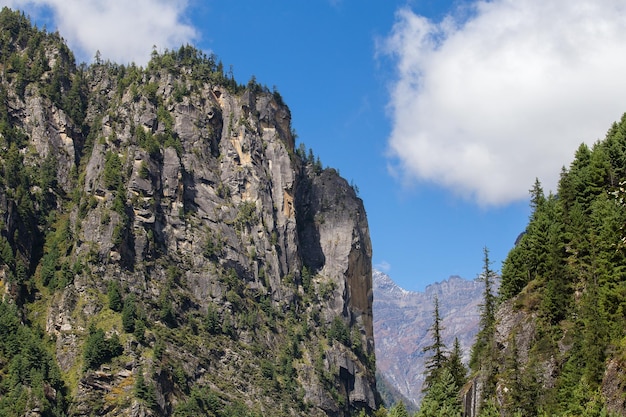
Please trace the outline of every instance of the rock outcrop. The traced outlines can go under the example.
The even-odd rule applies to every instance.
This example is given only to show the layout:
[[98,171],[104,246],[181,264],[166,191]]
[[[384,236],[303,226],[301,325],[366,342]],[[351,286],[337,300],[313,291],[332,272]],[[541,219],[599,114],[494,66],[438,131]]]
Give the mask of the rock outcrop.
[[[4,9],[1,32],[13,38],[13,48],[3,52],[2,101],[5,112],[0,155],[5,176],[0,193],[2,247],[9,247],[15,258],[2,257],[6,275],[3,299],[23,307],[25,322],[39,322],[54,343],[55,358],[71,401],[57,406],[69,415],[200,415],[219,407],[223,415],[241,415],[239,409],[254,415],[348,415],[358,409],[373,410],[377,405],[374,371],[371,246],[365,209],[351,186],[332,169],[321,169],[295,146],[290,113],[279,94],[253,82],[241,87],[223,73],[220,64],[191,47],[154,56],[146,69],[100,62],[78,69],[60,38],[28,27],[24,17]],[[42,69],[22,78],[14,62],[22,59],[30,69],[42,59]],[[110,355],[90,357],[90,345],[96,342],[110,350]],[[21,39],[20,30],[39,39],[38,43]]]
[[[572,348],[572,334],[563,333],[556,343],[554,349],[547,354],[536,347],[540,344],[544,349],[548,344],[541,332],[541,325],[545,326],[536,312],[528,309],[529,300],[535,295],[530,292],[523,292],[516,297],[501,303],[496,313],[495,343],[498,348],[498,357],[495,393],[493,400],[499,409],[503,410],[504,415],[509,415],[511,398],[520,398],[524,389],[535,390],[539,393],[546,393],[559,389],[559,378],[565,363],[564,359]],[[624,365],[620,359],[609,359],[598,391],[604,396],[607,409],[616,415],[623,415],[626,410],[626,403],[623,398],[624,386]],[[483,401],[485,381],[484,373],[479,371],[470,379],[461,392],[464,417],[475,417],[479,415]],[[542,398],[538,393],[529,405],[529,409],[534,409]],[[523,409],[519,412],[525,415],[530,413]],[[572,333],[577,330],[569,329]]]

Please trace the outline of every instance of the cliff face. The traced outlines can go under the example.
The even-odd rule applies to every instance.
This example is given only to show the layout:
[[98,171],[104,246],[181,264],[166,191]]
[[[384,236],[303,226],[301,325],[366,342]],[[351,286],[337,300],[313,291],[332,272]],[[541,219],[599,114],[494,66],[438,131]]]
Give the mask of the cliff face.
[[[22,17],[4,9],[1,28],[17,47],[3,54],[1,87],[7,116],[3,126],[2,167],[6,177],[1,190],[2,235],[14,258],[3,257],[3,297],[6,303],[17,303],[23,324],[39,324],[54,344],[54,359],[63,378],[68,415],[195,415],[224,409],[220,415],[258,415],[348,415],[351,411],[376,407],[371,282],[371,246],[365,211],[353,189],[332,169],[321,170],[294,145],[289,111],[278,94],[252,82],[243,88],[224,75],[219,64],[190,47],[154,56],[147,69],[104,63],[75,68],[71,54],[57,37],[29,28]],[[29,69],[41,60],[42,69],[23,78],[15,62],[22,60]],[[40,42],[18,41],[21,31],[38,34]],[[93,344],[106,354],[91,355]]]
[[[503,362],[499,364],[505,376],[509,378],[513,368],[519,373],[523,374],[523,382],[521,376],[517,375],[515,380],[517,384],[524,383],[530,385],[537,382],[535,373],[541,372],[542,390],[554,389],[556,365],[554,356],[541,358],[534,357],[533,348],[538,336],[537,325],[537,315],[523,310],[516,306],[517,300],[508,300],[500,305],[496,313],[495,343],[499,347]],[[473,376],[460,393],[463,399],[464,417],[476,417],[480,412],[483,402],[485,376],[479,372]],[[497,383],[495,400],[498,405],[504,405],[513,391],[520,387],[512,384],[509,379],[504,377]]]
[[[537,404],[546,403],[545,397],[551,393],[563,389],[562,376],[567,365],[567,358],[576,347],[574,339],[581,332],[580,328],[571,327],[559,335],[561,337],[552,346],[544,339],[545,326],[537,312],[528,309],[528,303],[537,297],[531,290],[502,303],[496,313],[495,342],[499,349],[498,371],[499,375],[496,381],[495,394],[492,399],[498,406],[504,415],[513,415],[511,403],[519,399],[528,399],[526,407],[517,405],[517,411],[522,410],[523,415],[532,415],[536,413]],[[599,380],[593,407],[585,404],[579,397],[569,398],[568,402],[579,406],[580,402],[592,413],[605,407],[603,412],[612,415],[624,415],[626,411],[626,402],[624,398],[624,364],[621,358],[607,358]],[[465,417],[475,417],[480,414],[486,381],[484,373],[478,371],[461,392]],[[546,352],[546,346],[550,346],[550,351]],[[576,366],[581,367],[580,361]]]

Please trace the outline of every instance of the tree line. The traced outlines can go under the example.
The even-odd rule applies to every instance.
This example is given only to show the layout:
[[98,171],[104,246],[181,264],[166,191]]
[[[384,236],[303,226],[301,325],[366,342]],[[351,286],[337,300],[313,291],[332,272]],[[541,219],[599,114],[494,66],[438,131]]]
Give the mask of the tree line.
[[[528,224],[503,263],[499,292],[494,289],[495,272],[492,268],[488,249],[484,250],[483,269],[479,277],[485,284],[480,311],[479,329],[471,352],[469,377],[463,372],[454,373],[450,368],[455,360],[456,345],[449,353],[441,338],[442,329],[437,300],[430,332],[433,342],[424,350],[431,354],[426,369],[425,395],[416,416],[460,416],[462,412],[459,393],[467,378],[480,382],[481,394],[478,416],[619,416],[620,410],[607,408],[606,387],[612,384],[623,397],[623,382],[605,377],[608,363],[621,365],[626,357],[624,330],[626,326],[626,113],[620,121],[613,124],[604,138],[589,146],[583,143],[576,150],[572,164],[562,168],[557,190],[546,194],[538,178],[529,190],[531,212]],[[522,362],[517,344],[523,330],[515,327],[510,335],[496,335],[497,313],[503,302],[532,317],[534,329]],[[554,367],[550,375],[544,371],[547,366]],[[394,405],[390,412],[396,413],[398,405]]]
[[[624,336],[626,316],[626,113],[620,121],[613,124],[604,138],[589,146],[583,143],[577,149],[570,167],[563,167],[556,192],[545,193],[538,178],[529,191],[531,212],[528,224],[503,263],[499,296],[494,298],[496,305],[507,302],[516,310],[532,315],[535,328],[525,362],[519,359],[517,340],[521,330],[515,328],[505,341],[506,347],[494,345],[481,315],[481,327],[472,356],[472,370],[485,381],[481,415],[526,416],[608,416],[622,411],[607,408],[607,387],[613,386],[623,397],[623,389],[619,380],[607,377],[607,365],[612,363],[619,367],[626,355]],[[554,368],[549,376],[544,370],[548,363]]]

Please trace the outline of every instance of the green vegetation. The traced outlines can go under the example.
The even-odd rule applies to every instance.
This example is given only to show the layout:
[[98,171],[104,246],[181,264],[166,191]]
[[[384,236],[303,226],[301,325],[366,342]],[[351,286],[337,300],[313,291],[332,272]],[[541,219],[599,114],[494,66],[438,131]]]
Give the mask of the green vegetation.
[[122,184],[122,164],[121,160],[117,154],[107,150],[105,157],[104,174],[104,184],[107,189],[112,190],[117,190]]
[[144,401],[148,408],[153,409],[157,409],[156,395],[156,391],[155,386],[151,383],[146,382],[142,368],[140,367],[137,371],[137,376],[135,384],[135,395],[140,399]]
[[202,415],[210,417],[261,417],[261,414],[253,411],[246,405],[242,402],[226,403],[222,400],[218,394],[207,388],[193,390],[189,400],[177,406],[174,412],[173,416],[178,417],[190,417]]
[[461,407],[457,398],[460,387],[456,383],[449,369],[444,367],[436,378],[429,387],[427,393],[421,403],[420,410],[417,414],[417,417],[461,417]]
[[150,174],[150,172],[147,163],[144,161],[142,161],[140,166],[139,173],[139,177],[143,179],[148,179]]
[[123,350],[122,346],[117,335],[113,334],[111,337],[107,338],[103,330],[95,327],[95,325],[91,325],[89,329],[89,333],[83,349],[84,369],[96,369],[101,365],[122,354]]
[[222,255],[223,247],[224,245],[222,237],[220,234],[214,234],[210,229],[207,234],[207,237],[204,249],[203,254],[206,258],[215,260]]
[[137,311],[134,294],[130,294],[124,301],[123,306],[121,313],[122,324],[124,332],[130,333],[134,332],[135,328],[135,321],[137,317]]
[[124,305],[121,287],[118,281],[111,281],[108,286],[108,290],[109,308],[114,311],[121,312]]
[[[310,147],[307,153],[306,149],[306,145],[301,141],[299,145],[296,149],[296,154],[306,165],[311,167],[314,173],[319,175],[323,170],[323,166],[319,157],[314,155],[313,151]],[[293,136],[297,136],[294,131]]]
[[471,352],[470,365],[471,369],[475,371],[480,370],[484,376],[483,390],[485,394],[483,398],[489,398],[495,394],[497,372],[496,363],[494,360],[498,353],[498,348],[496,344],[495,332],[496,318],[495,319],[496,307],[496,297],[493,287],[493,282],[495,278],[495,272],[491,268],[491,263],[488,249],[484,247],[483,270],[479,278],[484,284],[483,301],[480,307],[480,316],[479,329]]
[[337,316],[333,320],[329,329],[327,335],[330,340],[335,340],[344,345],[349,346],[351,342],[350,333],[348,328],[344,321],[341,317]]
[[206,328],[209,333],[214,335],[219,333],[221,330],[220,319],[218,310],[214,304],[209,304],[207,311],[207,313],[205,318],[205,322]]
[[[0,110],[0,299],[0,349],[0,416],[98,414],[120,415],[137,406],[139,414],[233,416],[306,415],[313,406],[302,381],[320,381],[332,404],[352,414],[340,371],[327,351],[331,349],[355,362],[366,377],[374,377],[375,360],[361,328],[348,311],[328,323],[319,296],[327,301],[338,287],[330,278],[320,279],[296,257],[282,251],[275,222],[256,202],[243,198],[236,183],[212,174],[202,186],[211,186],[222,201],[212,212],[197,216],[192,187],[199,165],[188,161],[175,118],[179,106],[213,111],[222,94],[241,95],[245,92],[284,105],[276,88],[271,92],[252,77],[246,85],[239,85],[219,61],[190,46],[154,54],[146,68],[103,61],[97,53],[94,64],[76,66],[72,54],[58,34],[50,34],[32,27],[27,17],[4,8],[0,13]],[[162,187],[165,149],[174,148],[180,157],[179,188],[147,195],[130,183],[133,173]],[[216,120],[206,117],[190,128],[203,130],[202,141],[192,144],[204,171],[220,164]],[[73,154],[52,139],[40,147],[31,128],[38,123],[49,123],[48,113],[59,115],[68,138],[74,141]],[[26,125],[20,118],[26,98],[43,104],[44,121],[34,117]],[[182,199],[181,224],[166,224]],[[311,168],[321,173],[321,162],[311,157]],[[259,251],[259,240],[267,238],[269,250]],[[253,133],[253,124],[244,118],[241,122]],[[152,209],[154,224],[143,216]],[[162,86],[171,79],[171,95]],[[243,201],[232,210],[234,201]]]
[[[113,387],[90,412],[95,415],[133,397],[156,414],[221,416],[307,415],[311,405],[302,388],[302,380],[319,379],[333,404],[350,414],[365,416],[365,410],[350,410],[331,348],[365,364],[373,374],[375,363],[353,318],[345,312],[329,320],[315,300],[325,304],[337,293],[336,283],[279,251],[279,235],[254,201],[244,200],[230,212],[238,198],[237,184],[218,175],[206,182],[222,200],[210,222],[223,216],[231,221],[208,227],[189,208],[193,190],[182,192],[184,221],[172,228],[163,224],[170,198],[156,192],[148,203],[127,187],[133,158],[149,156],[139,167],[138,177],[158,183],[166,148],[174,148],[181,157],[185,149],[177,132],[173,108],[191,103],[219,102],[221,93],[263,95],[283,106],[279,92],[260,85],[253,75],[245,86],[215,57],[188,45],[161,53],[154,51],[147,68],[103,62],[97,55],[94,66],[78,65],[60,35],[33,27],[28,17],[5,8],[0,11],[0,212],[0,267],[2,274],[0,312],[0,416],[69,415],[70,396],[82,378],[113,367],[112,374],[121,370],[127,354],[137,365],[124,383]],[[485,248],[482,278],[485,284],[479,330],[471,358],[472,378],[480,378],[484,388],[480,416],[608,416],[606,393],[615,388],[615,402],[624,401],[626,345],[626,115],[610,128],[605,139],[591,146],[580,145],[569,168],[564,168],[555,194],[545,195],[539,179],[530,188],[531,214],[527,228],[503,264],[499,296],[495,294],[489,251]],[[424,399],[418,416],[459,416],[458,391],[467,382],[458,340],[449,352],[442,341],[438,302],[435,304]],[[67,118],[67,132],[75,142],[72,167],[59,164],[68,154],[54,146],[33,146],[31,134],[17,118],[23,102],[31,96],[41,100],[44,107]],[[522,327],[496,343],[496,309],[501,302],[533,319],[531,340],[521,343]],[[290,157],[309,175],[324,172],[319,158],[301,142]],[[198,247],[187,251],[187,243],[154,251],[155,242],[197,231],[202,235]],[[410,415],[403,403],[372,413],[376,416],[401,417]],[[93,151],[104,162],[101,176],[86,171]],[[268,262],[252,243],[265,237],[275,262]],[[241,122],[251,134],[253,124],[229,114],[221,122],[230,129]],[[141,223],[135,214],[153,207],[157,226]],[[155,116],[150,122],[123,119],[137,108]],[[181,158],[181,185],[197,174],[182,168],[193,165]],[[172,410],[161,410],[156,389],[169,389],[165,401]],[[111,88],[110,95],[88,90],[102,80]],[[72,330],[62,329],[53,314],[71,321]],[[86,246],[87,232],[105,237]],[[203,168],[218,164],[218,149],[211,149],[212,160]],[[240,257],[225,258],[240,245],[244,247]],[[163,80],[171,78],[171,96],[166,95]],[[608,379],[608,364],[620,370]],[[139,146],[144,152],[128,152],[127,146]],[[61,373],[59,357],[67,361]],[[290,126],[290,140],[298,137]],[[285,288],[271,288],[278,281]]]
[[442,333],[441,317],[439,311],[439,300],[435,298],[433,317],[433,323],[429,330],[432,337],[433,343],[424,348],[424,353],[432,353],[426,363],[425,382],[423,390],[425,394],[416,417],[428,417],[461,416],[461,404],[458,397],[458,393],[466,381],[466,370],[461,360],[461,353],[458,339],[455,340],[454,350],[449,353],[445,352],[446,347],[442,340]]
[[[0,302],[0,415],[7,416],[25,415],[33,401],[39,404],[42,415],[53,416],[64,416],[68,400],[67,391],[59,369],[53,357],[47,350],[48,342],[40,329],[33,329],[23,324],[18,316],[19,312],[15,306]],[[53,398],[50,394],[51,389],[57,393]]]
[[[626,113],[619,123],[614,123],[603,140],[590,147],[584,144],[579,146],[568,169],[563,168],[556,194],[545,195],[538,179],[530,190],[531,213],[528,225],[503,264],[499,302],[514,299],[515,307],[535,316],[536,333],[527,363],[520,363],[517,353],[516,333],[510,335],[506,353],[490,347],[489,317],[484,305],[481,317],[481,333],[474,348],[473,369],[480,372],[487,381],[487,395],[483,415],[494,409],[502,415],[600,416],[609,415],[603,394],[608,386],[622,386],[619,380],[604,380],[607,363],[623,364],[626,352],[623,333],[626,316],[626,281],[624,277],[626,254],[626,119]],[[502,403],[495,401],[494,385],[496,379],[510,387]],[[542,369],[549,360],[556,363],[549,389],[542,389],[547,383]]]
[[251,226],[255,225],[259,220],[258,215],[256,209],[256,203],[253,201],[244,201],[239,204],[238,208],[238,212],[234,222],[235,228],[239,231],[245,230]]
[[71,249],[72,235],[69,219],[64,217],[51,226],[47,236],[44,248],[44,254],[41,260],[40,267],[40,275],[43,285],[53,289],[63,289],[73,281],[75,271],[71,269],[65,256]]
[[426,353],[432,352],[432,354],[426,363],[426,376],[424,385],[425,387],[424,391],[428,391],[432,384],[440,378],[440,373],[444,367],[446,361],[445,352],[446,347],[442,339],[442,334],[443,328],[441,322],[441,318],[439,310],[439,301],[437,297],[435,297],[433,324],[429,329],[432,335],[433,343],[423,348],[423,352]]

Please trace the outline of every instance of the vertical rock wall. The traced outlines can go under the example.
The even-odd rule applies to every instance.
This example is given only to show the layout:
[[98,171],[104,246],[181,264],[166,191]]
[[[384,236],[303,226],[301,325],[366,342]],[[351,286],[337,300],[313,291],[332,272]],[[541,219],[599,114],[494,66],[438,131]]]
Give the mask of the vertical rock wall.
[[[50,190],[54,203],[48,225],[34,213],[27,218],[17,212],[9,192],[2,192],[3,235],[13,237],[19,228],[19,241],[8,240],[31,268],[32,290],[50,283],[41,281],[42,262],[55,254],[52,276],[65,276],[59,288],[48,288],[39,302],[47,334],[55,339],[57,360],[74,396],[68,415],[167,415],[186,405],[193,389],[213,389],[222,404],[231,405],[245,397],[246,406],[272,412],[278,396],[292,414],[295,407],[306,407],[308,415],[347,415],[359,409],[373,409],[377,405],[373,365],[371,245],[364,206],[351,187],[333,169],[317,170],[295,151],[289,110],[277,97],[255,84],[244,89],[202,79],[189,68],[125,68],[108,63],[85,68],[86,117],[80,126],[34,83],[27,86],[23,97],[8,93],[12,124],[28,138],[22,151],[26,165],[34,167],[49,157],[55,165],[55,188]],[[92,328],[98,328],[122,342],[123,354],[96,369],[84,368],[84,350]],[[133,302],[133,321],[128,325],[123,313],[110,307],[111,289],[117,285],[126,304]],[[155,392],[149,403],[132,393],[139,375]],[[205,324],[211,314],[220,319],[218,328]],[[57,239],[61,229],[68,229],[64,239]],[[20,224],[32,224],[23,233]],[[340,336],[329,330],[335,324]],[[274,391],[267,389],[269,375]]]

